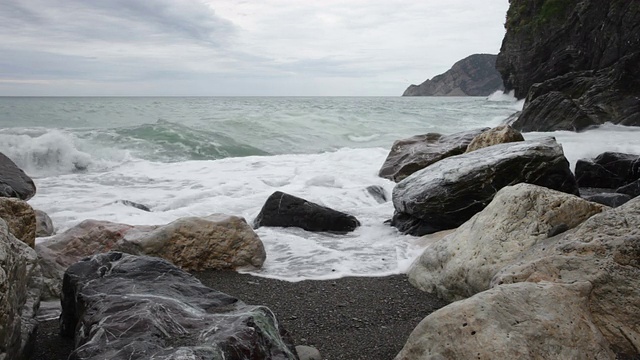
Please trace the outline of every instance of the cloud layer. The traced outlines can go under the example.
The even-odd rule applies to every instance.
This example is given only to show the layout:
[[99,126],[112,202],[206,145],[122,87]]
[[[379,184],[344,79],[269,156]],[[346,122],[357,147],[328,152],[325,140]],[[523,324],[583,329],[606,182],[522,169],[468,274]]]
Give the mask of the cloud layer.
[[341,0],[310,1],[284,0],[243,1],[233,0],[165,0],[143,1],[119,0],[7,0],[0,3],[0,95],[398,95],[411,83],[418,83],[446,70],[456,61],[473,53],[484,52],[497,53],[504,33],[503,24],[508,0],[493,0],[479,2],[464,0],[437,1]]

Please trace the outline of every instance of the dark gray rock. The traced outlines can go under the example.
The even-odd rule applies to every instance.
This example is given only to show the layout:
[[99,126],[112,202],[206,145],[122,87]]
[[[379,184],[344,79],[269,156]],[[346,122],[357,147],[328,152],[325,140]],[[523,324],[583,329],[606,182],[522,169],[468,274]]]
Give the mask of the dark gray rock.
[[62,297],[61,334],[66,337],[75,337],[76,348],[71,354],[70,359],[213,359],[297,359],[293,347],[271,311],[267,307],[246,305],[238,299],[204,286],[194,277],[162,259],[143,256],[126,255],[122,253],[111,252],[86,258],[68,268],[64,276]]
[[119,203],[124,205],[127,206],[133,207],[147,212],[151,212],[151,209],[147,206],[142,204],[127,200],[118,200],[114,202],[117,203]]
[[626,194],[616,193],[603,193],[599,194],[591,195],[587,196],[583,196],[584,199],[589,201],[594,202],[611,207],[617,207],[623,205],[631,199],[631,196]]
[[371,185],[373,186],[368,186],[366,189],[367,193],[373,197],[378,203],[384,203],[388,201],[388,195],[384,188],[381,186],[375,185]]
[[444,159],[410,176],[396,185],[392,197],[395,209],[392,225],[403,232],[418,236],[459,226],[485,207],[493,198],[497,191],[506,186],[521,183],[529,183],[568,193],[578,195],[579,191],[574,177],[569,168],[569,164],[563,153],[562,148],[552,137],[537,140],[500,144]]
[[632,198],[636,198],[634,197],[640,196],[640,179],[637,180],[632,182],[628,184],[618,188],[615,192],[628,195]]
[[27,200],[34,196],[36,192],[36,188],[32,179],[23,172],[13,161],[0,152],[0,197],[15,197],[23,200]]
[[354,230],[361,224],[354,216],[322,206],[292,195],[277,191],[268,198],[254,222],[254,227],[257,228],[261,226],[284,227],[298,227],[308,231],[319,232],[327,232],[346,233]]
[[472,140],[485,131],[489,130],[489,128],[483,128],[446,135],[435,133],[429,133],[421,135],[417,135],[410,138],[395,141],[379,172],[379,176],[393,181],[398,182],[417,171],[422,169],[438,161],[448,157],[464,153]]
[[517,98],[527,98],[522,114],[512,125],[522,131],[580,130],[607,122],[625,125],[640,126],[640,69],[637,65],[640,61],[640,4],[636,1],[604,0],[572,0],[554,1],[532,0],[512,0],[507,14],[506,33],[495,65],[502,75],[506,90],[514,90]]
[[594,159],[581,159],[576,162],[576,167],[575,171],[576,179],[580,187],[612,188],[613,189],[621,187],[640,179],[640,156],[632,154],[619,153],[613,152],[606,152],[599,155]]
[[455,63],[450,70],[418,85],[410,85],[403,94],[403,96],[488,96],[496,91],[504,89],[500,73],[496,69],[495,65],[497,55],[487,54],[474,54]]
[[46,237],[54,235],[55,231],[53,223],[50,217],[43,211],[35,209],[36,221],[36,237]]

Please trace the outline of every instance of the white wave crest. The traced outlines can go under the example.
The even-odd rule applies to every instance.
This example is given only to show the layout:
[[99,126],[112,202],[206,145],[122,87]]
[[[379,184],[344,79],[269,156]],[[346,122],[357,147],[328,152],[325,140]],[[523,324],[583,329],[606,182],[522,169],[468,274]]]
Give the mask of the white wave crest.
[[61,174],[87,170],[93,163],[92,156],[77,149],[74,144],[74,140],[72,136],[61,131],[53,130],[37,136],[32,136],[25,134],[0,134],[0,151],[6,155],[28,174],[32,176],[38,176],[54,174]]

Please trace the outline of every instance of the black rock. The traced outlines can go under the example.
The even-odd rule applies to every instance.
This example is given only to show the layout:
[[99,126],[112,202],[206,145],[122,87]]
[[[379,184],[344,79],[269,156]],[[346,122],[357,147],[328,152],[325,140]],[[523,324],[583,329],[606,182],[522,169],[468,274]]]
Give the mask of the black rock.
[[436,133],[429,133],[421,135],[417,135],[410,138],[395,141],[384,163],[379,171],[379,176],[396,182],[400,181],[417,171],[445,158],[464,153],[472,140],[485,131],[489,130],[489,128],[481,128],[447,135],[443,135]]
[[562,148],[552,137],[543,139],[500,144],[444,159],[410,176],[396,185],[392,198],[396,212],[391,224],[404,232],[417,236],[457,227],[486,207],[500,188],[519,183],[529,183],[572,194],[578,195],[579,191],[574,177],[569,168],[569,164],[563,153]]
[[254,222],[254,227],[257,228],[261,226],[284,227],[298,227],[308,231],[319,232],[327,232],[346,233],[354,230],[361,224],[354,216],[328,208],[282,192],[277,191],[268,198]]
[[160,360],[179,359],[297,359],[294,349],[270,310],[262,306],[249,306],[235,298],[202,285],[196,278],[162,259],[111,252],[86,258],[68,268],[64,275],[62,300],[61,334],[66,337],[75,337],[76,347],[69,359],[156,359]]
[[637,180],[632,182],[626,185],[619,187],[615,192],[628,195],[632,198],[636,198],[634,197],[640,196],[640,179]]
[[378,203],[384,203],[388,201],[388,196],[385,190],[382,186],[374,185],[370,186],[369,185],[366,189],[367,193],[371,195]]
[[[611,152],[606,152],[599,155],[594,160],[582,159],[577,161],[575,171],[576,179],[580,187],[612,188],[613,189],[632,183],[640,178],[640,156],[631,154]],[[625,193],[623,189],[622,193]]]
[[142,204],[127,200],[118,200],[114,202],[117,203],[119,203],[124,205],[136,208],[147,212],[151,212],[151,209],[147,206]]
[[36,188],[33,180],[10,159],[0,152],[0,197],[15,197],[23,200],[27,200],[34,196],[36,192]]
[[626,194],[616,193],[603,193],[599,194],[591,195],[587,196],[583,196],[584,199],[589,201],[594,202],[611,207],[617,207],[622,205],[630,200],[632,197]]

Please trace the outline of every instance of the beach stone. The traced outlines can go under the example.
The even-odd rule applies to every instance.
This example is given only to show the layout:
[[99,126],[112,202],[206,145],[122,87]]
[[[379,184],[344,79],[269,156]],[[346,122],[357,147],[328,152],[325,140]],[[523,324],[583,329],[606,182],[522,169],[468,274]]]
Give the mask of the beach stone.
[[27,175],[10,159],[5,155],[0,152],[0,197],[15,197],[23,200],[27,200],[34,196],[36,192],[36,187],[32,179]]
[[616,193],[620,193],[628,195],[632,198],[639,196],[640,196],[640,179],[639,179],[632,182],[617,189],[616,188]]
[[601,194],[596,194],[582,197],[586,200],[594,202],[605,205],[611,207],[617,207],[624,204],[632,198],[628,194],[614,193],[599,193]]
[[389,200],[388,195],[384,188],[381,186],[375,185],[371,185],[373,186],[368,186],[366,189],[367,193],[373,197],[378,203],[384,203],[388,201]]
[[295,349],[299,360],[322,360],[322,359],[320,352],[315,348],[310,346],[300,345],[299,345],[295,347]]
[[605,211],[592,217],[545,248],[533,248],[522,254],[521,260],[503,268],[492,280],[492,286],[521,282],[546,282],[567,283],[587,282],[592,285],[588,298],[589,309],[594,322],[605,337],[611,344],[611,348],[617,353],[636,357],[640,355],[640,308],[637,303],[640,298],[640,198],[634,198],[622,206]]
[[616,359],[615,353],[609,348],[609,344],[597,327],[589,312],[589,293],[591,287],[587,281],[571,284],[539,283],[521,283],[498,287],[482,292],[467,299],[455,302],[432,313],[422,320],[414,330],[395,360],[462,359]]
[[421,135],[417,135],[410,138],[399,140],[394,142],[388,155],[379,172],[379,176],[396,182],[400,181],[417,171],[422,169],[438,161],[448,157],[464,153],[472,140],[481,133],[488,130],[490,128],[481,128],[447,135],[443,135],[438,133],[429,133]]
[[391,224],[403,232],[417,236],[458,227],[489,204],[497,192],[504,187],[521,183],[529,183],[572,194],[578,194],[579,190],[561,146],[551,137],[541,139],[495,145],[467,153],[447,158],[413,174],[396,185],[391,194],[395,210]]
[[0,197],[0,218],[4,219],[8,226],[11,233],[18,239],[22,241],[32,248],[35,246],[36,228],[36,215],[32,207],[25,201],[15,198],[6,198]]
[[142,210],[147,212],[151,212],[151,209],[147,206],[146,205],[127,200],[118,200],[114,202],[116,203],[123,204],[123,205],[128,206]]
[[52,221],[48,214],[43,211],[35,209],[36,221],[36,237],[47,237],[52,235],[56,232]]
[[25,243],[19,240],[10,232],[9,227],[4,220],[0,218],[0,359],[27,359],[32,348],[37,327],[36,313],[39,307],[42,276],[35,251]]
[[298,227],[308,231],[317,232],[329,232],[344,233],[354,231],[361,223],[353,216],[306,200],[292,195],[277,191],[268,198],[254,222],[254,227],[257,228],[262,226],[277,227]]
[[193,276],[161,258],[129,255],[117,252],[111,252],[86,258],[73,265],[65,272],[63,285],[61,325],[61,334],[66,337],[74,337],[76,346],[69,358],[81,360],[86,359],[166,359],[297,359],[294,348],[272,312],[267,307],[247,305],[238,299],[205,286]]
[[261,267],[267,256],[261,240],[243,218],[229,215],[214,214],[203,218],[193,217],[181,218],[171,223],[159,226],[135,226],[95,220],[86,220],[66,231],[36,245],[36,249],[43,270],[45,287],[43,295],[45,299],[59,297],[63,272],[70,266],[85,257],[114,250],[139,255],[147,255],[161,257],[188,271],[231,269],[252,269]]
[[576,179],[580,187],[619,188],[640,179],[640,156],[631,154],[612,152],[605,152],[592,159],[581,159],[577,161],[575,171]]
[[522,183],[501,189],[488,206],[450,234],[430,245],[412,265],[408,271],[408,279],[415,286],[424,291],[435,294],[448,301],[454,301],[466,298],[490,288],[492,279],[501,269],[516,262],[523,253],[536,246],[542,246],[550,237],[574,228],[592,216],[609,208],[576,196],[534,185]]
[[509,125],[501,125],[491,129],[482,133],[475,137],[467,147],[466,152],[474,151],[486,147],[498,144],[513,142],[524,141],[524,138],[520,132],[514,129]]

